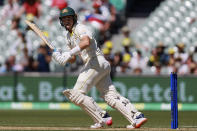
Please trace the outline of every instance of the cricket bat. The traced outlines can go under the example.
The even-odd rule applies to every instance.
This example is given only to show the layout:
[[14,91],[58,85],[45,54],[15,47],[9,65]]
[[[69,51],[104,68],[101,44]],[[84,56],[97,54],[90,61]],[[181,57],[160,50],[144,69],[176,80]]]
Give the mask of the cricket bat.
[[49,46],[52,50],[56,48],[48,41],[48,40],[44,35],[42,31],[33,23],[27,20],[25,20],[25,23],[38,35],[45,43],[45,44]]

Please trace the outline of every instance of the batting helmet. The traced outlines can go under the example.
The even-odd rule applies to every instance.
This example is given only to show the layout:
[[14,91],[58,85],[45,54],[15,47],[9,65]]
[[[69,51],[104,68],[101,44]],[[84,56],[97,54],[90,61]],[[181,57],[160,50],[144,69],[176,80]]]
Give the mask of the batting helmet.
[[70,7],[65,7],[67,8],[63,8],[60,12],[60,14],[59,18],[61,26],[65,26],[64,25],[62,21],[62,18],[66,16],[73,16],[74,24],[77,22],[77,16],[74,10],[75,9],[73,9]]

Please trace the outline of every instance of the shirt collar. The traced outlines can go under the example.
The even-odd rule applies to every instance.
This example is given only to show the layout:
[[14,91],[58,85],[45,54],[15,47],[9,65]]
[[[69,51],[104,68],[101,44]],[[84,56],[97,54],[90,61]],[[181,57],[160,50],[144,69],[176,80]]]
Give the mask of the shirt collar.
[[71,31],[70,35],[71,37],[74,33],[76,26],[76,24],[74,24],[72,28],[72,33]]

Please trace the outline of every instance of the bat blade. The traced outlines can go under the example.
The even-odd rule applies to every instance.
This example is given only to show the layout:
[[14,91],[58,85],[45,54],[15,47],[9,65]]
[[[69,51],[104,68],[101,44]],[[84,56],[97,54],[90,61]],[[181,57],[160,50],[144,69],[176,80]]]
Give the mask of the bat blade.
[[44,35],[42,31],[33,23],[27,20],[25,20],[25,23],[38,35],[45,43],[46,44],[52,49],[56,48],[47,40],[47,39]]

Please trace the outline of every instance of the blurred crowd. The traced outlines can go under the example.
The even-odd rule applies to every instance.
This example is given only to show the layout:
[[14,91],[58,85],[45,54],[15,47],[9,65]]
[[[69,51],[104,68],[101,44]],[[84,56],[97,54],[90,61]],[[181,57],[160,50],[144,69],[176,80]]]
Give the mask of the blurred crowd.
[[[54,33],[58,33],[63,35],[63,31],[58,31],[59,23],[59,10],[60,10],[68,6],[74,8],[78,16],[79,21],[90,25],[91,29],[95,30],[96,34],[95,35],[100,44],[97,46],[102,46],[102,43],[107,40],[110,39],[113,34],[118,32],[118,28],[122,26],[125,21],[124,12],[124,0],[120,1],[113,0],[107,1],[109,0],[1,0],[0,7],[0,26],[1,30],[0,37],[5,40],[0,40],[0,46],[2,51],[0,54],[0,73],[4,73],[14,71],[23,72],[43,72],[58,71],[55,69],[51,70],[51,63],[53,63],[51,57],[51,51],[44,43],[37,40],[33,40],[32,37],[33,35],[37,39],[39,39],[24,22],[25,19],[29,20],[40,25],[44,25],[53,30],[53,32],[47,31],[42,31],[46,37],[56,37],[58,41],[63,41],[63,36],[51,34]],[[71,65],[70,68],[71,71],[75,71],[79,68],[75,65]],[[78,63],[81,63],[80,59]]]
[[[105,57],[110,62],[112,69],[111,74],[112,78],[116,73],[121,74],[126,74],[130,75],[133,74],[137,75],[142,74],[166,75],[175,72],[182,75],[193,74],[197,74],[197,47],[193,47],[190,52],[185,52],[185,43],[178,43],[173,47],[168,47],[162,42],[158,43],[156,47],[152,47],[147,49],[138,43],[134,43],[131,38],[131,30],[126,26],[125,9],[126,0],[0,0],[0,38],[5,36],[8,42],[0,40],[1,52],[9,52],[5,54],[0,54],[0,73],[13,72],[13,71],[22,72],[44,72],[59,71],[57,66],[52,65],[51,50],[42,42],[36,40],[32,41],[31,37],[35,35],[30,28],[25,25],[21,19],[27,19],[33,22],[39,21],[44,19],[44,22],[37,23],[46,25],[53,30],[54,26],[60,26],[59,24],[58,13],[54,12],[48,17],[48,11],[54,9],[58,11],[65,7],[69,6],[75,9],[78,15],[78,20],[91,26],[96,33],[95,35],[98,41],[100,47]],[[117,46],[111,41],[111,37],[116,33],[120,33],[122,35],[120,43],[124,50],[113,51],[113,47]],[[81,59],[77,59],[77,63],[68,65],[69,72],[75,72],[79,71],[79,67],[82,63]],[[43,31],[44,35],[47,37],[52,37],[51,32]],[[8,27],[10,31],[10,37],[2,33],[7,30]],[[55,32],[60,32],[58,28],[54,28]],[[62,41],[61,37],[57,37],[57,40]],[[35,36],[35,40],[40,38]],[[17,38],[13,37],[15,34]]]
[[110,40],[105,42],[103,47],[102,50],[107,60],[110,61],[112,69],[111,76],[113,77],[116,73],[120,74],[124,74],[131,75],[131,74],[136,75],[144,74],[145,75],[168,75],[172,72],[176,72],[180,75],[191,75],[189,74],[197,75],[197,46],[194,46],[190,47],[189,51],[186,51],[186,45],[183,43],[176,43],[172,46],[168,47],[165,43],[161,42],[158,43],[156,47],[150,47],[150,49],[148,49],[142,45],[141,44],[132,42],[132,40],[130,36],[130,31],[128,27],[124,26],[121,31],[122,31],[122,36],[123,36],[121,44],[123,48],[123,51],[119,51],[114,53],[112,51],[113,47],[113,43]]

